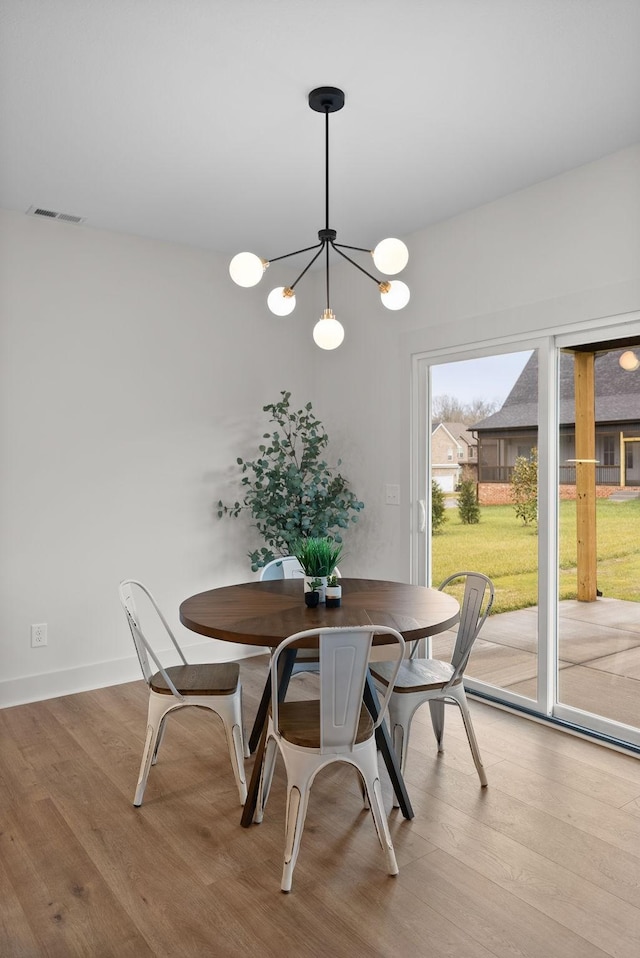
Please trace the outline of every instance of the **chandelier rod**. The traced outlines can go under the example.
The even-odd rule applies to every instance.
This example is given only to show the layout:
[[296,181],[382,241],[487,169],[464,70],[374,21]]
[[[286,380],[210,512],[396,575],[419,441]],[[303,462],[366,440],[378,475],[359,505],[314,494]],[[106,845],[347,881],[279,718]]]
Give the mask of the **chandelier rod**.
[[[332,242],[331,245],[334,250],[337,253],[372,280],[380,287],[381,281],[376,277],[370,273],[354,260],[337,247],[340,245]],[[355,249],[348,246],[344,248]]]
[[328,107],[325,107],[325,228],[329,230],[329,111]]
[[[314,255],[310,261],[300,274],[292,284],[290,284],[289,289],[293,290],[298,283],[321,254],[323,250],[327,245],[326,241],[322,241],[319,246],[318,252]],[[317,247],[312,247],[313,250]]]
[[[321,242],[312,246],[304,248],[276,257],[269,258],[268,262],[271,263],[303,253],[312,250],[317,249],[324,246],[324,242]],[[322,251],[320,248],[320,252]]]

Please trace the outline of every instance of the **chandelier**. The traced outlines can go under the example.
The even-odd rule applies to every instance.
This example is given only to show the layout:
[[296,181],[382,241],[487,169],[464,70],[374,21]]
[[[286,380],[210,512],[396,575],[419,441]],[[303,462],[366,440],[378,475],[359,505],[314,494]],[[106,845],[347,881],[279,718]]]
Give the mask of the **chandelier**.
[[383,305],[392,310],[402,309],[410,299],[409,287],[401,281],[380,280],[349,256],[344,250],[371,254],[375,267],[384,275],[395,275],[405,267],[409,255],[406,245],[398,239],[390,238],[381,241],[374,249],[346,245],[336,242],[337,231],[329,227],[329,115],[343,109],[345,98],[343,91],[334,87],[320,87],[309,92],[308,101],[311,109],[325,115],[325,228],[318,230],[318,243],[268,260],[249,252],[240,252],[230,261],[229,272],[234,282],[243,287],[257,286],[270,263],[305,253],[315,251],[311,259],[290,286],[273,288],[267,298],[268,308],[277,316],[287,316],[294,310],[296,303],[295,288],[313,264],[324,252],[325,256],[325,280],[326,306],[314,328],[313,337],[316,344],[322,349],[335,349],[344,340],[344,328],[336,318],[330,304],[330,251],[332,250],[374,282],[379,289]]

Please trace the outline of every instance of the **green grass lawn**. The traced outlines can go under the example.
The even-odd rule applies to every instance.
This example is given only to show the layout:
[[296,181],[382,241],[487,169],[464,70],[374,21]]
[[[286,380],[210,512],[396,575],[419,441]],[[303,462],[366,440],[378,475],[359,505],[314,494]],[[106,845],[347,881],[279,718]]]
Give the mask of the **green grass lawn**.
[[[447,522],[433,538],[432,552],[434,585],[451,573],[461,570],[480,570],[492,579],[496,588],[495,613],[537,605],[537,551],[538,539],[536,530],[522,525],[516,517],[512,506],[481,506],[480,524],[462,525],[457,509],[446,509]],[[640,602],[640,500],[617,503],[597,499],[597,586],[604,596]],[[560,599],[576,598],[577,585],[576,558],[576,503],[567,501],[560,503]]]

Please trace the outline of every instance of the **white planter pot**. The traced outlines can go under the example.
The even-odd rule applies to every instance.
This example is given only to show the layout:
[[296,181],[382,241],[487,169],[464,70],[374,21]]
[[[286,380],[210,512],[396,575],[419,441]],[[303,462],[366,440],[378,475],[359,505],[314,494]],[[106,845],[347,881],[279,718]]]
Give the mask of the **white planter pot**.
[[313,577],[304,575],[304,592],[312,591],[311,586],[311,582],[315,579],[319,579],[321,584],[315,588],[319,595],[319,603],[325,603],[325,597],[327,577]]
[[339,584],[338,586],[327,586],[325,591],[326,593],[326,602],[327,608],[334,607],[339,607],[341,603],[342,588]]

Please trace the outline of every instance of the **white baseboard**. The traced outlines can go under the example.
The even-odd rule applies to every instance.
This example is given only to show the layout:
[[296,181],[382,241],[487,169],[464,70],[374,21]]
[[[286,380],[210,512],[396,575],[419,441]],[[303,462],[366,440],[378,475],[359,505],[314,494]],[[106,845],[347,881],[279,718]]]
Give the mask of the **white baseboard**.
[[[142,678],[138,658],[133,654],[128,657],[79,667],[0,681],[0,709],[133,681]],[[204,662],[227,661],[262,654],[268,650],[249,646],[234,645],[210,640],[190,646],[184,646],[183,650],[188,661],[193,663]],[[168,653],[159,653],[163,664],[174,664],[175,658]]]

